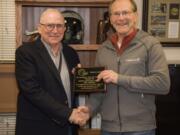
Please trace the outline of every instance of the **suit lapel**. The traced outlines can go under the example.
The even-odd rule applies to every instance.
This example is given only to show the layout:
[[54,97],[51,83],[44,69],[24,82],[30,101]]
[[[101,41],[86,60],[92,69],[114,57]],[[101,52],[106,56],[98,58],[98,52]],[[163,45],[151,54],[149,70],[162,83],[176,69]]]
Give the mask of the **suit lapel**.
[[45,64],[45,66],[49,67],[48,68],[58,81],[62,84],[61,81],[59,74],[59,71],[57,69],[50,56],[48,53],[48,52],[42,42],[39,40],[40,41],[36,42],[36,46],[38,47],[39,51],[39,53],[41,57]]

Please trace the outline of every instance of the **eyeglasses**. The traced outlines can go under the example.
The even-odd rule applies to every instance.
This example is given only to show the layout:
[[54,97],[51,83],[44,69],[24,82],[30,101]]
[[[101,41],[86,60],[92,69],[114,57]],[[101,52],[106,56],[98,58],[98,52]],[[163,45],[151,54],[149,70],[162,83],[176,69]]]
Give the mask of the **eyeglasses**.
[[129,15],[135,12],[131,11],[120,11],[122,12],[118,11],[110,14],[116,17],[123,16],[121,17],[126,17],[131,16]]
[[56,27],[58,31],[60,31],[64,29],[65,27],[65,25],[63,24],[47,24],[39,23],[42,25],[49,31],[51,31]]

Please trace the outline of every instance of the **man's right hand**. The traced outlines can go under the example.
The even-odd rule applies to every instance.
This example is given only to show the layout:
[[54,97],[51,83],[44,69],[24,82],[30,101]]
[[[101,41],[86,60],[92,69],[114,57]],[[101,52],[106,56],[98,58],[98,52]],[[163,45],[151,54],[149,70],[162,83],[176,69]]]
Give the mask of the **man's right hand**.
[[90,116],[88,107],[84,106],[80,106],[77,108],[73,109],[73,110],[70,117],[69,118],[70,123],[79,124],[77,125],[84,126],[89,119]]

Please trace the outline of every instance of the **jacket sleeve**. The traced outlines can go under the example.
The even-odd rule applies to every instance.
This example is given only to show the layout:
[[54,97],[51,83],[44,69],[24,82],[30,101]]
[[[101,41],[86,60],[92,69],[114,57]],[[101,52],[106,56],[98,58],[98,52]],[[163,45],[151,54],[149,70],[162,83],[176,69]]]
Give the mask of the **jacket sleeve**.
[[[90,115],[92,116],[96,115],[99,111],[100,108],[103,101],[103,99],[105,95],[105,93],[101,93],[97,92],[98,93],[91,93],[89,96],[89,97],[86,102],[86,106],[88,106],[90,110]],[[98,54],[97,52],[95,62],[95,66],[100,66],[99,62],[98,61],[97,57],[99,57]],[[101,50],[100,48],[98,51]]]
[[145,77],[139,76],[131,76],[119,74],[118,80],[118,84],[133,92],[137,92],[151,94],[166,94],[169,92],[170,84],[170,80],[168,68],[166,59],[162,48],[159,42],[157,42],[149,48],[148,49],[149,53],[148,60],[148,65],[147,63],[148,68],[148,72],[146,76]]

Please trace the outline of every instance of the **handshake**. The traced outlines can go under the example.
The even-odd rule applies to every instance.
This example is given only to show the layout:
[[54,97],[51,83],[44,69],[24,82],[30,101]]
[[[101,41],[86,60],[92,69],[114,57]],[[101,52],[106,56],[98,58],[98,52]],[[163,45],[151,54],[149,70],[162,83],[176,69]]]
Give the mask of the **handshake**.
[[86,124],[90,117],[90,111],[88,107],[86,106],[80,106],[77,108],[73,109],[73,110],[69,118],[70,123],[77,124],[80,126],[84,126]]

